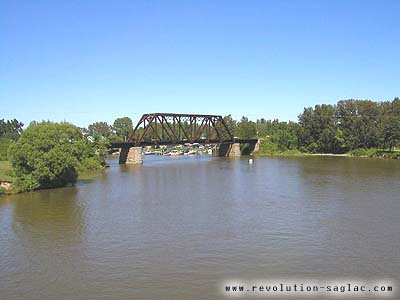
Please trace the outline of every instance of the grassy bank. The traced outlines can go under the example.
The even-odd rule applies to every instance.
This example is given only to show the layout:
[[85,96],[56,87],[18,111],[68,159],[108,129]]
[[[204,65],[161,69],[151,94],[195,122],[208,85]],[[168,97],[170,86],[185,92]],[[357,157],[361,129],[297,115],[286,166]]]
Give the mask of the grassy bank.
[[282,151],[264,152],[254,152],[254,155],[259,157],[274,156],[278,157],[289,156],[307,156],[307,154],[305,153],[303,153],[297,150],[285,150],[287,151]]
[[289,151],[275,152],[265,153],[255,152],[253,156],[261,157],[265,157],[269,156],[276,157],[320,157],[324,156],[327,157],[354,157],[367,158],[390,159],[396,159],[400,160],[400,152],[393,152],[391,153],[382,151],[379,155],[355,154],[349,152],[344,154],[326,153],[305,153],[295,150]]
[[373,148],[369,149],[356,149],[349,152],[348,153],[349,155],[354,156],[362,157],[381,158],[396,159],[400,159],[400,151],[398,150],[389,151]]
[[394,149],[392,152],[385,150],[373,148],[367,149],[355,149],[343,154],[331,153],[312,153],[302,152],[297,149],[282,149],[276,144],[270,141],[266,140],[261,143],[260,146],[259,151],[254,153],[254,155],[259,156],[326,156],[349,157],[368,157],[373,158],[396,159],[400,159],[400,149]]

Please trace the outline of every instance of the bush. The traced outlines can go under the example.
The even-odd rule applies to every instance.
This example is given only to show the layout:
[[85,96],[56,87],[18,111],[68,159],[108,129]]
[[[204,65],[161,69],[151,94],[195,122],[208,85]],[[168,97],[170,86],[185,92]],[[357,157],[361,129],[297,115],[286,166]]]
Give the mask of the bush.
[[273,143],[269,140],[265,140],[260,143],[259,154],[264,154],[273,155],[279,152],[278,147],[275,143]]
[[366,149],[362,148],[358,148],[360,149],[355,149],[348,152],[348,154],[355,156],[373,157],[375,157],[379,156],[379,150],[375,148]]
[[390,152],[392,153],[387,153],[387,157],[393,159],[400,159],[400,152]]
[[290,149],[282,150],[277,143],[272,142],[272,141],[268,139],[261,142],[258,154],[263,155],[291,155],[300,155],[301,153],[302,152],[297,149]]
[[378,154],[379,158],[380,157],[391,159],[400,159],[400,152],[396,151],[379,151]]
[[83,170],[88,166],[92,169],[101,167],[104,162],[104,158],[96,154],[96,145],[89,142],[82,135],[78,127],[68,123],[61,123],[43,122],[30,125],[22,134],[19,140],[11,145],[9,149],[9,157],[13,167],[17,186],[22,191],[26,191],[45,188],[61,187],[69,184],[73,184],[77,181],[78,172]]

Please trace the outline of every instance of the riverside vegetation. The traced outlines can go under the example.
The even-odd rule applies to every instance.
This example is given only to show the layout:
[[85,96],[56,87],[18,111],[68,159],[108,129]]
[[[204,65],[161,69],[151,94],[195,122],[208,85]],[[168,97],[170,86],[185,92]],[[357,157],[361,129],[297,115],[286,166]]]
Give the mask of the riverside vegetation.
[[360,156],[399,158],[400,153],[395,150],[400,141],[400,99],[396,98],[391,101],[375,102],[368,100],[343,100],[334,105],[323,104],[307,108],[298,116],[298,122],[281,122],[277,120],[269,120],[261,119],[253,122],[244,117],[240,122],[236,122],[229,116],[225,118],[235,135],[245,138],[262,137],[259,155],[292,155],[308,153],[312,154],[321,153],[341,154],[348,153],[349,155]]
[[[297,155],[325,153],[375,157],[400,158],[400,152],[395,150],[400,142],[400,99],[396,98],[391,101],[377,102],[366,100],[340,100],[336,105],[324,104],[306,108],[298,117],[298,122],[260,119],[254,122],[243,116],[238,122],[229,115],[223,118],[234,136],[245,139],[250,138],[258,138],[262,140],[258,155]],[[96,122],[85,128],[79,128],[69,123],[33,122],[23,131],[23,124],[15,119],[7,121],[0,120],[0,181],[14,182],[14,191],[26,191],[64,186],[75,183],[79,174],[88,170],[96,170],[104,168],[108,141],[125,141],[133,129],[130,117],[117,118],[111,126],[105,122]],[[5,190],[0,188],[0,195]]]
[[[71,124],[65,122],[61,123],[45,122],[32,122],[26,130],[22,131],[19,138],[15,141],[11,140],[8,150],[7,156],[10,161],[12,169],[4,172],[4,168],[9,166],[2,162],[4,177],[14,183],[14,191],[21,192],[49,188],[60,187],[75,183],[80,172],[99,169],[105,166],[105,162],[104,155],[106,147],[105,143],[92,143],[83,136],[79,128]],[[0,192],[4,193],[4,189]]]

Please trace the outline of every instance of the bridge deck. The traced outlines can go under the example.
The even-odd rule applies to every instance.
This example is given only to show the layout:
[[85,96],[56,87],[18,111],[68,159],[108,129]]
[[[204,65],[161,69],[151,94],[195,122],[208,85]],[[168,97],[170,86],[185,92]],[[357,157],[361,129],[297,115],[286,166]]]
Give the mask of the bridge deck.
[[167,141],[148,142],[144,141],[138,143],[134,141],[128,142],[111,142],[111,147],[116,148],[136,147],[145,146],[168,145],[178,145],[188,143],[209,144],[227,144],[238,143],[242,144],[247,143],[257,143],[258,139],[242,139],[226,140],[222,141],[218,140],[208,140],[200,139],[202,140],[187,141],[187,140],[175,142]]

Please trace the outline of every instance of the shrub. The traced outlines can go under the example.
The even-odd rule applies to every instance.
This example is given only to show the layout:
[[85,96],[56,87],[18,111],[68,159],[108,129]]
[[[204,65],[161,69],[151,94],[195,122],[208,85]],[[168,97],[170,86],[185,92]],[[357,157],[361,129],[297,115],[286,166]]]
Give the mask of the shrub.
[[297,149],[290,149],[282,150],[277,143],[272,142],[270,139],[268,139],[261,142],[260,147],[258,154],[263,155],[300,155],[301,151]]
[[376,157],[379,156],[379,150],[375,148],[366,149],[362,148],[358,148],[360,149],[355,149],[348,152],[348,154],[355,156]]
[[104,159],[96,154],[96,146],[85,139],[82,135],[78,127],[65,122],[63,123],[42,122],[30,125],[22,134],[19,140],[11,145],[9,149],[9,157],[13,167],[16,179],[16,184],[21,191],[26,191],[45,188],[61,187],[69,184],[73,184],[77,181],[78,171],[84,170],[88,165],[91,169],[96,168],[100,168]]

